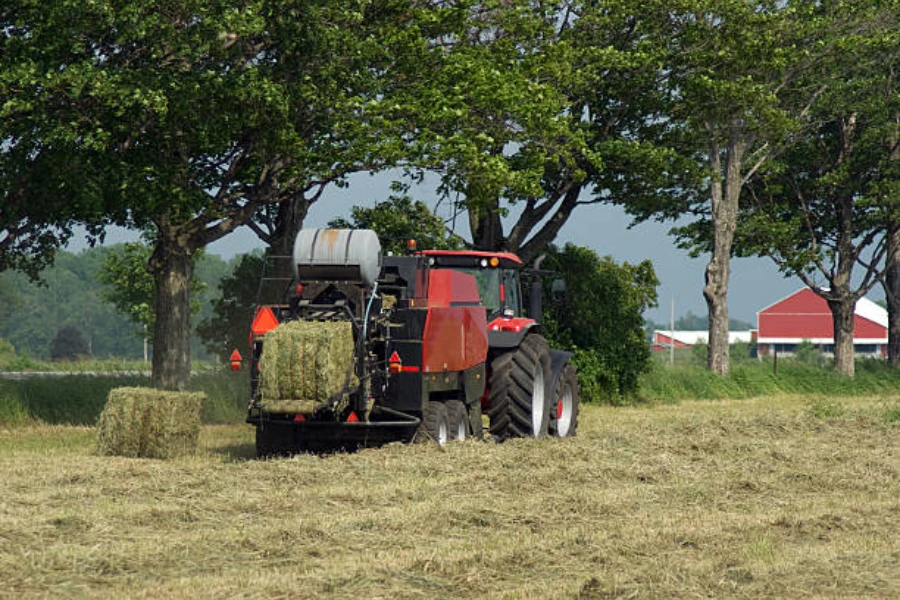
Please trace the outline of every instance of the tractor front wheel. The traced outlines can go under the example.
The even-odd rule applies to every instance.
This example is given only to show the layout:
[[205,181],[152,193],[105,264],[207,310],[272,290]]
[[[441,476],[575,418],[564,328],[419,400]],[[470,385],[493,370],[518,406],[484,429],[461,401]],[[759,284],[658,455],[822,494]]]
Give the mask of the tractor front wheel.
[[548,432],[552,392],[549,345],[541,335],[528,334],[518,347],[497,356],[491,364],[489,417],[491,434],[501,441],[511,437],[542,437]]

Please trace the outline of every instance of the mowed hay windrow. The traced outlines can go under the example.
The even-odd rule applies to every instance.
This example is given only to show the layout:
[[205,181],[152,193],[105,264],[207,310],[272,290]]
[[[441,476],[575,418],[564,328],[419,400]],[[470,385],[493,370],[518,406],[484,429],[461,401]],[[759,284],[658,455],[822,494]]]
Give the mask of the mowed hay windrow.
[[163,391],[149,388],[125,387],[112,389],[109,393],[106,405],[99,418],[98,451],[105,455],[166,459],[191,454],[196,451],[199,436],[201,407],[205,398],[204,393]]
[[357,380],[352,374],[354,349],[352,324],[348,322],[323,322],[291,321],[280,325],[266,334],[259,363],[260,377],[260,390],[263,407],[284,407],[294,402],[305,410],[315,403],[324,403],[343,391],[350,375],[352,384]]

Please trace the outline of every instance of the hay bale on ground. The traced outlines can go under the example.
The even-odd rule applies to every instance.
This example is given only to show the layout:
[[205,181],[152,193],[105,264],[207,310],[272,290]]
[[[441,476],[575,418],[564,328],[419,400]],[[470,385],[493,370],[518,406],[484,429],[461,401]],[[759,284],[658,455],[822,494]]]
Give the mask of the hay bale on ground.
[[260,379],[260,393],[263,406],[274,405],[282,401],[324,403],[343,392],[350,373],[350,383],[353,387],[359,382],[352,373],[354,357],[354,345],[352,324],[348,322],[325,322],[291,321],[282,324],[266,334],[259,363]]
[[198,393],[164,391],[148,388],[125,387],[110,390],[106,405],[99,419],[98,449],[100,454],[165,459],[194,453],[197,448],[200,426],[200,411],[206,394]]

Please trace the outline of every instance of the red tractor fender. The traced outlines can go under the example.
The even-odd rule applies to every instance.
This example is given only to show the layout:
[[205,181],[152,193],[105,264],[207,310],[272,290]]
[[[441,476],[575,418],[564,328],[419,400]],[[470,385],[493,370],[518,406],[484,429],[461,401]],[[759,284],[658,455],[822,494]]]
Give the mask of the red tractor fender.
[[539,330],[538,323],[533,319],[522,317],[499,317],[488,323],[488,342],[491,349],[498,348],[503,349],[518,347],[528,333]]

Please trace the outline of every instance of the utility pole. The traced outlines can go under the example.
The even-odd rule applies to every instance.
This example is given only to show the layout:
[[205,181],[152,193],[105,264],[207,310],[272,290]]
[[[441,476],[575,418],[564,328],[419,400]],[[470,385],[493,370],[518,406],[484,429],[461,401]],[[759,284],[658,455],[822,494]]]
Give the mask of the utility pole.
[[674,364],[674,352],[675,338],[674,340],[675,303],[674,294],[671,299],[670,322],[670,366]]

